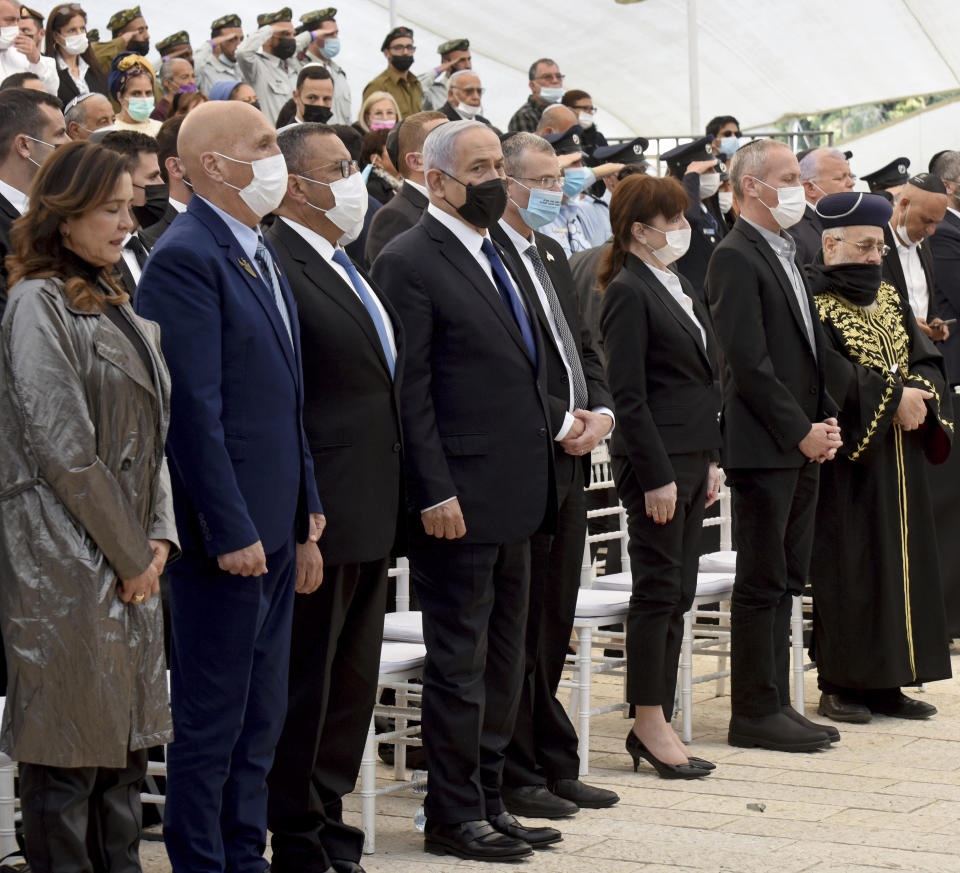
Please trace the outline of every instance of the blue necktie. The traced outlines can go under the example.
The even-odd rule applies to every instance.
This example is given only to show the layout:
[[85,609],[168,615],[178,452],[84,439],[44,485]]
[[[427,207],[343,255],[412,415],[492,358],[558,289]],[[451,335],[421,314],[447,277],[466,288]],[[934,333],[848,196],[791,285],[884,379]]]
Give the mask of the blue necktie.
[[480,249],[489,260],[497,289],[505,304],[512,313],[515,319],[532,360],[536,364],[537,359],[535,342],[530,322],[526,311],[504,265],[496,251],[489,237],[485,237]]
[[292,346],[293,344],[292,332],[288,313],[273,266],[272,258],[266,248],[262,237],[258,237],[258,242],[255,254],[255,259],[261,272],[264,282],[268,284],[273,294],[274,299]]
[[344,250],[338,248],[334,252],[332,260],[345,270],[354,288],[372,320],[381,344],[392,378],[395,373],[395,359],[390,345],[385,323],[379,309],[358,272]]

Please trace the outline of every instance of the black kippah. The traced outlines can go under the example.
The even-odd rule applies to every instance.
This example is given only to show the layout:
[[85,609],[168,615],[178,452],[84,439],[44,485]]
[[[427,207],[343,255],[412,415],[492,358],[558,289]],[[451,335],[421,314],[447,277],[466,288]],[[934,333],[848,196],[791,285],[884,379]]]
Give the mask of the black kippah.
[[908,182],[912,186],[931,193],[942,194],[946,194],[947,192],[942,180],[937,176],[931,173],[920,173],[911,177]]

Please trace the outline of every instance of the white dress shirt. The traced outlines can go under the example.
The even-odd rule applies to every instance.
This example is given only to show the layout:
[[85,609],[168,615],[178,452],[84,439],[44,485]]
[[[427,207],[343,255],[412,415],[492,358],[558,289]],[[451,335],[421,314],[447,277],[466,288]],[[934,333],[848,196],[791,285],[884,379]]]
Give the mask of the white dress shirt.
[[27,195],[0,179],[0,193],[22,216],[28,208],[29,204]]
[[679,278],[676,274],[669,270],[662,269],[645,262],[654,274],[699,330],[704,348],[706,350],[706,333],[702,324],[696,316],[692,299],[684,292]]
[[82,56],[78,56],[78,70],[79,78],[74,77],[69,67],[62,57],[58,53],[56,57],[56,65],[59,70],[67,70],[70,76],[77,88],[80,96],[90,93],[89,85],[86,83],[85,76],[89,68],[89,66]]
[[31,73],[39,78],[45,90],[56,97],[59,89],[60,80],[54,59],[42,55],[36,63],[31,63],[23,53],[12,46],[6,49],[0,50],[0,81],[13,74],[27,72]]
[[169,196],[169,203],[177,212],[181,214],[186,212],[188,208],[188,204],[181,203],[181,202]]
[[[284,216],[279,218],[301,236],[327,263],[347,285],[362,304],[363,302],[347,272],[341,265],[333,261],[334,254],[339,246],[335,247],[325,238],[311,229]],[[398,357],[394,331],[391,319],[378,296],[358,271],[358,275],[371,297],[383,321],[394,360]]]
[[418,183],[408,178],[404,178],[404,182],[420,193],[425,198],[429,201],[429,191],[425,186]]
[[904,245],[891,225],[898,255],[905,278],[910,306],[913,311],[915,317],[926,320],[929,308],[930,297],[926,279],[918,251],[918,243]]

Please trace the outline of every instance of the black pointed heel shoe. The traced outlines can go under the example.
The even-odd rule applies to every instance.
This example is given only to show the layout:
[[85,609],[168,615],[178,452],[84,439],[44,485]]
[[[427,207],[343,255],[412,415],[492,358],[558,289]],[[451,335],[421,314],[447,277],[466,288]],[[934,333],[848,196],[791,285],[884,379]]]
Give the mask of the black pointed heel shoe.
[[627,736],[625,746],[634,763],[634,772],[638,771],[640,758],[644,759],[653,766],[660,778],[669,779],[688,779],[701,778],[709,774],[710,770],[690,764],[682,765],[674,765],[663,762],[651,753],[631,729]]

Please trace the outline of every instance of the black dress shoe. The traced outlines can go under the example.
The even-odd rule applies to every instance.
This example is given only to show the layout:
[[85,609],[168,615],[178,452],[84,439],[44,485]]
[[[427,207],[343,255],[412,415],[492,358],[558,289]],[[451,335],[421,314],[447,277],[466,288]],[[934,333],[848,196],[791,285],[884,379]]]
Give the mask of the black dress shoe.
[[481,820],[468,821],[455,824],[433,823],[428,820],[426,824],[424,845],[425,851],[438,855],[449,854],[465,859],[483,861],[505,861],[518,860],[532,854],[532,848],[526,841],[513,838],[496,830],[489,822]]
[[577,779],[560,779],[550,784],[549,789],[552,794],[572,802],[581,808],[606,808],[614,805],[619,802],[619,797],[615,792],[586,784]]
[[489,823],[500,833],[530,845],[534,850],[562,841],[562,835],[557,829],[546,827],[536,827],[532,828],[523,826],[510,812],[506,811],[490,818]]
[[931,704],[908,697],[898,690],[895,694],[865,695],[867,705],[872,713],[898,718],[909,719],[927,719],[937,713],[937,708]]
[[825,732],[808,728],[800,724],[778,710],[777,712],[761,716],[748,716],[736,713],[731,716],[728,734],[728,743],[733,746],[750,748],[757,747],[778,751],[797,752],[813,751],[829,747],[831,744]]
[[836,728],[830,725],[822,724],[811,721],[798,711],[788,704],[781,707],[781,712],[799,724],[814,730],[820,730],[826,734],[831,743],[839,742],[841,738],[840,733]]
[[339,859],[331,859],[331,869],[337,873],[365,873],[364,868],[358,863],[351,860]]
[[822,693],[818,707],[818,713],[835,721],[850,723],[868,723],[872,717],[870,709],[861,703],[846,698],[839,694],[832,694]]
[[574,814],[579,811],[579,807],[576,803],[552,793],[544,785],[530,785],[509,789],[504,786],[501,790],[501,796],[508,811],[513,814],[525,817],[554,819],[566,817]]

